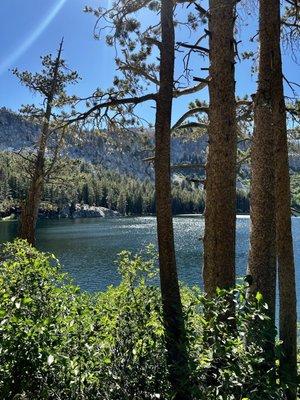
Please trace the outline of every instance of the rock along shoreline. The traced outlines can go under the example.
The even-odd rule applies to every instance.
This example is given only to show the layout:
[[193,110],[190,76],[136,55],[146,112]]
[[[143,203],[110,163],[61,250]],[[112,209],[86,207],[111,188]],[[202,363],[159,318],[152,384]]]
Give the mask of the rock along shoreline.
[[[119,212],[100,206],[90,206],[86,204],[71,204],[65,206],[61,208],[58,207],[49,209],[41,208],[39,211],[39,219],[69,219],[92,218],[116,218],[122,216]],[[18,218],[20,214],[20,207],[12,207],[0,216],[0,220],[5,221],[10,221]]]

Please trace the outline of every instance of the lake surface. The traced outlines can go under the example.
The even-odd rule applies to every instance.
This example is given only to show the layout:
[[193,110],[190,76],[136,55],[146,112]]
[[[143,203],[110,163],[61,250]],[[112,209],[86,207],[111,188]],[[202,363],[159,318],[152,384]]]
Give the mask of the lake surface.
[[[39,222],[37,233],[37,248],[54,253],[61,262],[64,270],[68,272],[82,289],[92,291],[103,290],[109,285],[119,283],[120,279],[115,261],[119,252],[123,249],[127,249],[135,253],[141,250],[149,243],[156,243],[156,221],[154,217],[133,217],[135,218],[59,220],[44,220]],[[175,239],[177,254],[177,260],[180,279],[190,285],[202,285],[201,272],[203,257],[203,244],[199,238],[203,236],[204,228],[204,219],[200,216],[176,216],[174,220]],[[237,247],[236,251],[237,275],[244,275],[246,270],[249,242],[249,218],[245,216],[237,216]],[[300,218],[292,218],[297,280],[297,293],[300,300]],[[0,242],[11,240],[16,235],[17,223],[12,221],[0,222]],[[298,302],[298,315],[300,315],[300,308]]]

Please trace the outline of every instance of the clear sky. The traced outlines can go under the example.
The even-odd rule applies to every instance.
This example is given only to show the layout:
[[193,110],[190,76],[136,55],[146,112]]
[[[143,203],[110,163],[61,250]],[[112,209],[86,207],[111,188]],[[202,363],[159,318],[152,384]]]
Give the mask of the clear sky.
[[[4,106],[16,110],[23,104],[32,103],[34,99],[27,89],[20,86],[17,80],[10,72],[8,68],[16,67],[33,71],[39,70],[40,62],[40,56],[55,51],[62,37],[65,39],[64,56],[71,68],[78,70],[82,79],[75,91],[79,95],[84,96],[88,95],[97,87],[110,87],[114,73],[114,50],[110,48],[100,41],[96,41],[93,37],[93,28],[95,20],[92,15],[82,13],[85,5],[97,6],[101,4],[106,6],[108,0],[0,0],[0,7],[1,18],[0,33],[1,42],[0,49],[0,107]],[[238,62],[236,70],[237,90],[238,95],[250,94],[255,91],[256,77],[251,75],[251,62]],[[245,11],[242,16],[247,19],[247,27],[243,29],[243,34],[237,34],[243,41],[240,48],[249,50],[248,38],[256,32],[256,12],[250,9],[251,17]],[[286,54],[284,58],[284,64],[285,74],[292,80],[296,81],[300,72],[299,66],[290,61],[290,57]],[[174,111],[175,117],[184,111],[187,103],[192,99],[178,99],[174,105]],[[198,57],[200,67],[207,66],[207,62]],[[197,96],[203,99],[207,98],[207,93],[203,92]],[[205,76],[205,73],[199,71],[198,76]]]

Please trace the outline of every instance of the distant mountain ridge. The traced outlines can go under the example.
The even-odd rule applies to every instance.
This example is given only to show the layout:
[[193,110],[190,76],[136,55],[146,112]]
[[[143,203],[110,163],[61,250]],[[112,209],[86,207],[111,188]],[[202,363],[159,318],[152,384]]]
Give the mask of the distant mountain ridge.
[[[144,160],[153,155],[151,148],[153,148],[153,132],[149,131],[142,132],[137,130],[134,131],[118,133],[110,132],[104,132],[100,134],[93,132],[87,132],[83,135],[75,136],[70,135],[66,149],[64,151],[67,156],[74,159],[81,159],[121,173],[143,179],[147,178],[154,179],[153,163]],[[32,149],[40,128],[27,121],[20,115],[5,108],[0,108],[0,151],[18,151],[21,149]],[[207,139],[205,136],[199,139],[187,141],[177,138],[172,138],[172,164],[191,163],[204,164],[206,156]]]
[[[72,159],[80,159],[93,164],[102,165],[105,169],[113,170],[121,174],[134,177],[142,180],[147,179],[154,180],[153,163],[145,160],[153,155],[154,139],[153,131],[143,131],[135,130],[117,133],[113,132],[106,132],[96,133],[92,131],[79,135],[69,135],[67,146],[64,151],[65,155]],[[0,108],[0,151],[18,151],[22,149],[32,149],[39,131],[39,127],[27,121],[19,114],[5,108]],[[197,166],[188,174],[200,177],[204,175],[204,168],[199,166],[206,163],[207,136],[206,135],[196,140],[185,140],[174,137],[171,144],[172,164],[190,164],[194,162]],[[294,142],[290,149],[290,166],[293,171],[300,172],[299,143]],[[173,173],[173,180],[182,180],[181,173],[187,173],[187,168],[174,168]],[[243,179],[249,177],[249,166],[244,166],[242,176],[239,180],[238,187],[243,189]]]
[[33,124],[27,121],[19,115],[5,108],[0,108],[0,151],[17,151],[22,148],[26,148],[31,147],[39,131],[39,128]]

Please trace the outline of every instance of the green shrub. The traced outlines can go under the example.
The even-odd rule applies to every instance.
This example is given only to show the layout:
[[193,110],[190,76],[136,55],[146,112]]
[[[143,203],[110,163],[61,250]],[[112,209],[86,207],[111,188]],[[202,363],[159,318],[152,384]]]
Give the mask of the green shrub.
[[[190,349],[192,378],[196,399],[215,399],[224,400],[247,399],[251,400],[274,399],[278,400],[284,398],[282,390],[278,384],[278,373],[277,368],[270,368],[267,362],[269,356],[265,352],[266,344],[275,337],[275,330],[266,314],[266,308],[259,293],[255,301],[249,302],[246,297],[246,288],[243,284],[230,291],[218,290],[216,298],[208,299],[200,293],[197,298],[199,309],[192,311],[192,315],[188,316],[192,309],[191,305],[185,301],[186,313],[186,321]],[[232,309],[232,303],[228,301],[228,297],[232,298],[235,308],[236,319],[231,319]],[[195,303],[195,296],[192,301]]]
[[4,399],[10,399],[19,393],[35,399],[132,399],[136,398],[151,399],[156,395],[168,392],[164,360],[163,330],[160,321],[159,292],[156,287],[147,285],[146,281],[151,274],[153,260],[145,261],[139,256],[129,259],[130,253],[123,252],[120,261],[120,269],[123,274],[123,281],[119,287],[111,287],[104,293],[94,295],[80,292],[79,288],[70,284],[67,276],[61,273],[58,261],[51,255],[41,253],[20,240],[10,244],[4,245],[1,251],[0,276],[0,389]]
[[[39,252],[22,241],[18,240],[13,243],[3,245],[0,256],[0,392],[3,399],[12,399],[18,395],[34,399],[74,399],[129,400],[172,399],[165,360],[165,350],[160,293],[156,280],[156,261],[150,248],[144,256],[124,252],[120,253],[119,268],[123,281],[118,287],[110,287],[106,292],[95,294],[82,293],[61,271],[58,261],[51,255]],[[236,332],[221,315],[226,315],[228,293],[220,290],[215,301],[208,300],[198,290],[181,287],[182,293],[190,359],[190,383],[195,399],[224,400],[247,398],[253,400],[264,399],[268,400],[283,398],[280,389],[276,384],[276,371],[265,371],[262,375],[262,366],[265,362],[264,343],[270,333],[270,325],[260,297],[252,304],[245,299],[245,288],[241,286],[232,291],[237,311]],[[253,332],[251,343],[245,348],[245,337],[253,321],[258,329]]]

